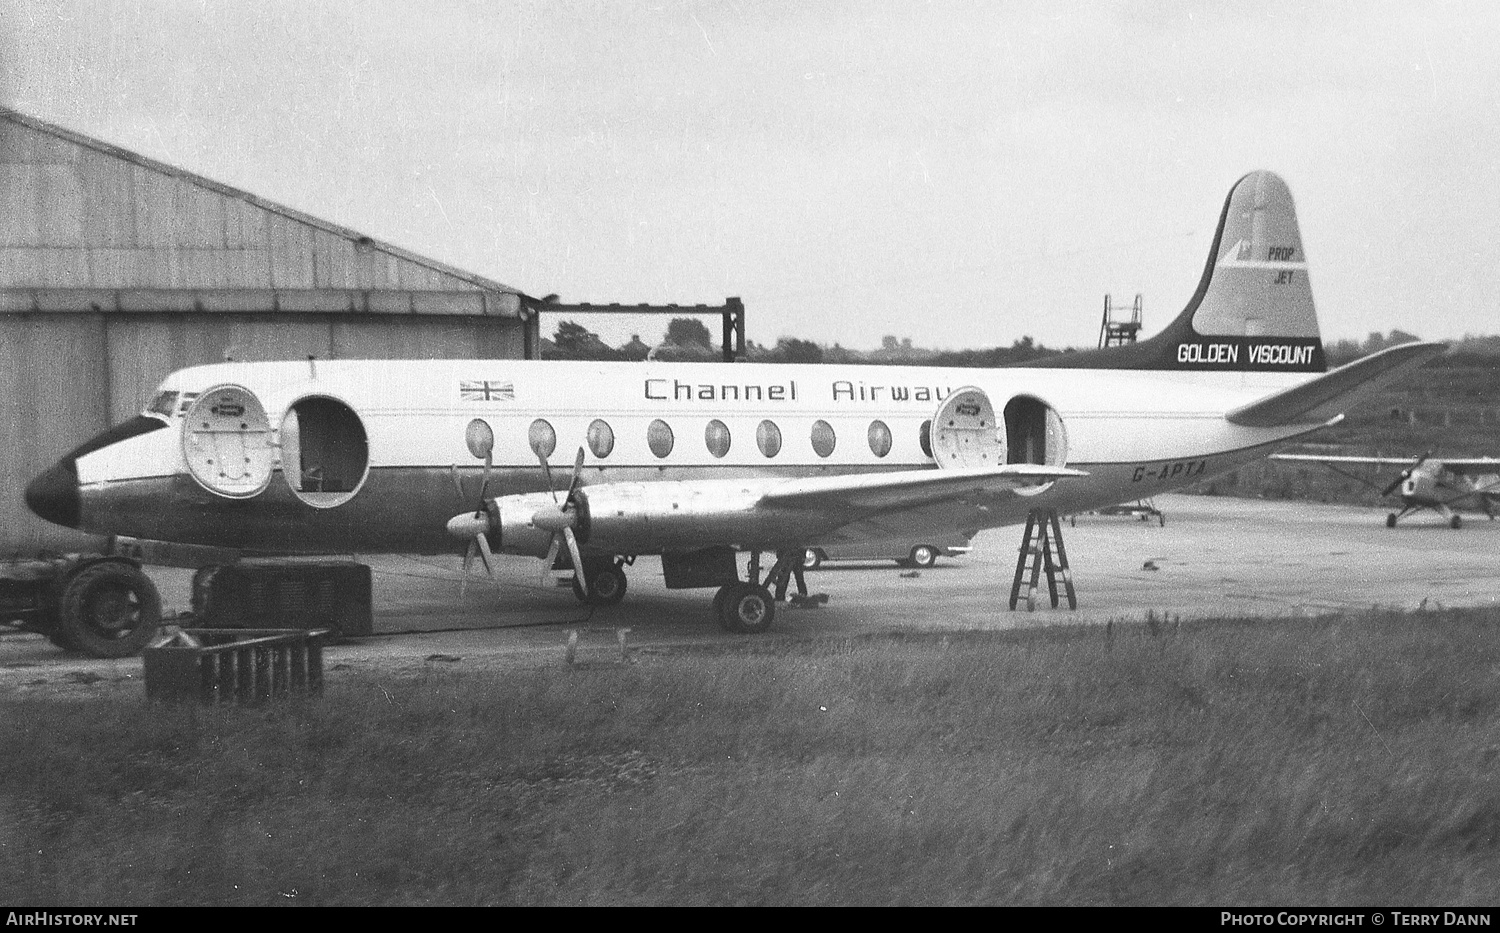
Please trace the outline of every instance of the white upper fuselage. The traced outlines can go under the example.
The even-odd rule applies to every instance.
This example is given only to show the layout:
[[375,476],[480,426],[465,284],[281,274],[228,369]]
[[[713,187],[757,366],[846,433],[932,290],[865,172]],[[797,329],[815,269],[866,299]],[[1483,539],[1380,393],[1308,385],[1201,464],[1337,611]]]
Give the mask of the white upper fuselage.
[[[574,451],[584,447],[583,487],[625,482],[734,480],[762,484],[791,478],[939,468],[923,444],[924,426],[950,392],[970,385],[986,392],[998,413],[1016,396],[1037,400],[1059,414],[1067,442],[1047,451],[1090,476],[1063,478],[1013,510],[975,510],[954,527],[973,529],[1020,521],[1031,506],[1068,512],[1096,508],[1189,484],[1259,457],[1267,446],[1317,427],[1316,423],[1257,429],[1228,423],[1224,413],[1279,388],[1308,380],[1307,375],[1064,369],[966,369],[899,366],[491,361],[361,361],[223,363],[181,370],[164,381],[159,392],[177,394],[167,430],[151,431],[78,458],[77,471],[84,502],[84,526],[117,534],[272,550],[278,527],[288,550],[439,550],[445,521],[470,504],[457,501],[451,471],[458,466],[477,495],[480,463],[465,445],[467,425],[479,418],[494,434],[492,497],[546,489],[533,443],[541,442],[558,477],[552,487],[565,487]],[[224,385],[244,387],[261,402],[269,429],[271,478],[265,487],[226,503],[192,480],[184,450],[184,400]],[[356,413],[368,441],[368,470],[343,496],[292,495],[282,459],[285,413],[307,398],[331,399]],[[178,499],[187,504],[178,520],[162,518]],[[663,424],[671,433],[670,449],[663,449]]]

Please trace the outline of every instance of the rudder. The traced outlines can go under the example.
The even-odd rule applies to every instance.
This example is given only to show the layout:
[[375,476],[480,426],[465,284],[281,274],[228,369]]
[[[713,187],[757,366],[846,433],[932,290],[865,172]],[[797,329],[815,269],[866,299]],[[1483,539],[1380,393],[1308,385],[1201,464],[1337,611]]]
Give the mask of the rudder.
[[1121,368],[1155,370],[1310,373],[1327,371],[1304,253],[1291,194],[1283,179],[1267,170],[1246,174],[1233,186],[1226,200],[1205,270],[1187,307],[1160,333],[1140,343],[1051,358],[1031,364],[1075,368]]

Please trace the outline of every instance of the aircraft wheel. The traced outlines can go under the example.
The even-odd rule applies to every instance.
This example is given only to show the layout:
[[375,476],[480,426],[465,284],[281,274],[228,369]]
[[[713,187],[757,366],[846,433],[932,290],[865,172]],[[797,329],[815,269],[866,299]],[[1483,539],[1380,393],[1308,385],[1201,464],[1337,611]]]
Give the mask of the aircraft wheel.
[[1449,521],[1450,527],[1453,529],[1459,529],[1461,526],[1461,517],[1458,515],[1452,515]]
[[915,567],[928,568],[935,565],[938,555],[937,549],[930,545],[920,544],[913,547],[908,557],[908,564]]
[[1386,527],[1393,528],[1396,526],[1397,518],[1396,514],[1391,513],[1386,516]]
[[720,625],[728,631],[740,634],[756,634],[768,630],[773,622],[775,613],[775,602],[771,592],[764,587],[748,583],[741,583],[722,589],[717,599]]
[[722,586],[716,591],[713,601],[713,611],[714,617],[726,630],[724,605],[735,589],[743,584],[736,583]]
[[817,569],[822,563],[825,558],[821,550],[813,548],[809,548],[804,551],[802,562],[803,570],[808,570]]
[[603,562],[593,566],[586,565],[585,574],[589,592],[584,593],[575,579],[574,588],[575,596],[587,604],[598,606],[616,605],[624,598],[627,587],[626,576],[621,564],[613,562]]
[[60,636],[70,647],[94,657],[115,658],[137,654],[156,634],[161,618],[160,596],[151,580],[139,569],[124,563],[110,561],[92,565],[77,573],[68,583],[63,592],[59,625]]

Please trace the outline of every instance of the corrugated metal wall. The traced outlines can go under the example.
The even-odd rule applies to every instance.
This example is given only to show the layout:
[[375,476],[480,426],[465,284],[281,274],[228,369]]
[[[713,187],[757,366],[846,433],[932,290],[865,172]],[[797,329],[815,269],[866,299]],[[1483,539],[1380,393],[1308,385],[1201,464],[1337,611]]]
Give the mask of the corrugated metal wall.
[[179,367],[226,360],[370,358],[518,358],[537,355],[536,322],[514,289],[396,248],[250,195],[22,115],[0,110],[0,478],[0,556],[98,547],[98,540],[41,521],[25,507],[24,485],[76,444],[141,410],[161,378]]

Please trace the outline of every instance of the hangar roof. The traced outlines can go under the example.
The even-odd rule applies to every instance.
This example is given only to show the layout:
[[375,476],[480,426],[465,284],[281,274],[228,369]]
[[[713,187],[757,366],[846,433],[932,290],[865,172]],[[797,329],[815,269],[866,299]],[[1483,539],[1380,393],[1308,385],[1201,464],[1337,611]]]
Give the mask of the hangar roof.
[[0,312],[135,311],[208,311],[472,314],[527,317],[526,296],[515,288],[414,253],[201,176],[11,110],[0,108]]

